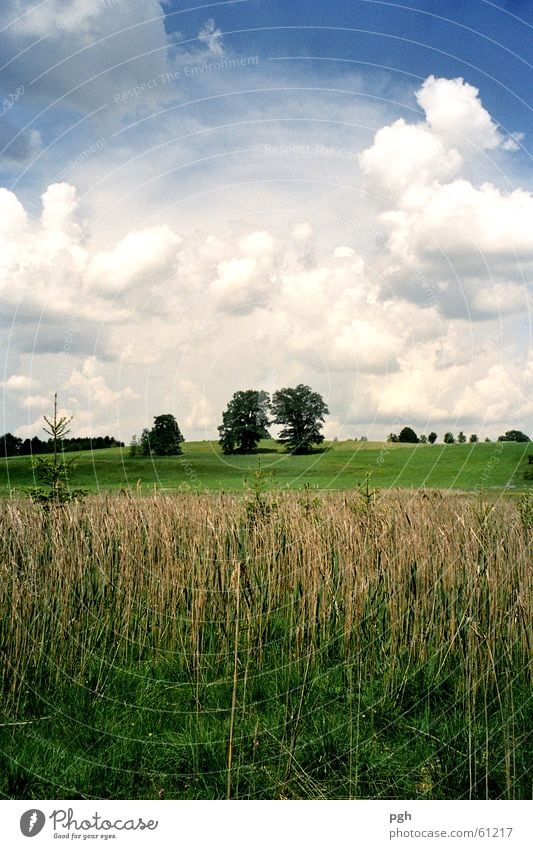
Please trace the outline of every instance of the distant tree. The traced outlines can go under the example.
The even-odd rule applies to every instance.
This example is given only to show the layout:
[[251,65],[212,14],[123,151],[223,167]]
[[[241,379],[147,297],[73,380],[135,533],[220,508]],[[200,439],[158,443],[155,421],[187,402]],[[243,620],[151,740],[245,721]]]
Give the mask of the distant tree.
[[425,434],[421,434],[420,439],[419,437],[419,442],[423,444],[426,444],[428,440],[427,436]]
[[452,444],[455,442],[455,438],[451,432],[446,432],[444,436],[444,443],[447,444]]
[[136,435],[133,435],[131,441],[129,448],[129,456],[132,457],[136,456],[141,453],[141,447],[138,439]]
[[224,454],[238,453],[249,454],[256,450],[259,441],[271,437],[267,429],[269,425],[268,415],[270,400],[267,392],[255,390],[236,391],[222,416],[222,423],[218,428],[220,436],[219,442]]
[[6,457],[18,455],[23,441],[21,438],[17,437],[10,433],[7,433],[0,437],[0,456]]
[[484,440],[485,443],[490,443],[491,441],[492,440],[488,437],[487,436]]
[[145,456],[149,456],[151,452],[150,443],[150,436],[151,432],[148,428],[144,428],[141,434],[139,442],[140,453]]
[[418,443],[419,441],[418,437],[412,428],[408,427],[404,427],[400,432],[398,439],[399,443]]
[[466,437],[463,431],[460,431],[457,437],[457,442],[462,444],[466,442]]
[[175,418],[172,414],[163,414],[154,417],[154,424],[151,430],[144,429],[141,436],[141,449],[143,454],[152,454],[160,456],[174,456],[182,454],[181,442],[185,441]]
[[472,443],[478,443],[479,441],[478,435],[474,433],[472,433],[469,438],[469,442]]
[[368,442],[368,437],[366,435],[362,435],[359,440],[361,442]]
[[324,437],[321,431],[324,420],[329,411],[320,394],[313,392],[309,386],[301,384],[294,388],[284,388],[274,393],[271,406],[274,417],[273,423],[283,425],[278,440],[281,444],[286,445],[293,454],[301,454],[310,452],[312,444],[323,443]]
[[518,430],[509,430],[503,435],[498,437],[499,442],[505,441],[518,442],[527,442],[531,441],[529,437],[524,433]]
[[[22,451],[29,454],[53,453],[54,447],[53,438],[46,441],[41,440],[39,437],[35,436],[28,440],[29,444],[26,452],[26,439],[23,446]],[[61,444],[63,452],[65,449],[65,444],[69,439],[63,439]]]
[[437,434],[434,432],[430,432],[430,433],[428,436],[428,442],[433,445],[436,441],[438,437],[437,438]]
[[399,442],[399,438],[397,434],[391,432],[388,436],[386,441],[391,443],[395,443]]

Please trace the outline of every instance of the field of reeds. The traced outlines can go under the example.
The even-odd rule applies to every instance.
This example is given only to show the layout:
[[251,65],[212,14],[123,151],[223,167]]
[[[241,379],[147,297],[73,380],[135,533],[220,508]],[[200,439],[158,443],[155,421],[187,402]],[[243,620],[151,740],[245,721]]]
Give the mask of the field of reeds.
[[501,500],[488,504],[478,497],[428,492],[271,493],[259,482],[243,497],[226,495],[114,496],[43,509],[27,500],[3,501],[0,514],[2,694],[0,791],[4,798],[365,798],[492,799],[531,798],[529,767],[532,761],[530,503]]

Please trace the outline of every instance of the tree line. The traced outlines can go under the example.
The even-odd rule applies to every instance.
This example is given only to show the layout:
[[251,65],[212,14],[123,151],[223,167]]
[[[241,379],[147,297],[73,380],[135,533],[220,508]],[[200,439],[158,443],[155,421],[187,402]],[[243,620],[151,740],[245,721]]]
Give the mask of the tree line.
[[[406,426],[401,430],[399,434],[390,433],[387,438],[387,442],[398,443],[426,443],[433,444],[438,440],[438,435],[434,432],[430,432],[427,436],[423,433],[419,437],[411,427]],[[521,431],[517,430],[510,430],[497,438],[497,442],[527,442],[531,441],[529,437]],[[449,431],[444,434],[443,441],[446,444],[463,444],[467,442],[467,438],[463,431],[459,432],[456,438],[452,432]],[[477,434],[472,433],[468,439],[468,443],[479,443],[479,438]],[[485,438],[485,442],[490,442],[490,438]]]
[[[54,454],[54,438],[43,440],[36,436],[24,440],[9,433],[0,436],[0,457],[29,456],[36,454]],[[107,435],[95,437],[84,437],[62,438],[61,443],[61,450],[65,452],[76,452],[90,450],[96,450],[115,447],[124,447],[124,442],[119,441],[112,437]]]

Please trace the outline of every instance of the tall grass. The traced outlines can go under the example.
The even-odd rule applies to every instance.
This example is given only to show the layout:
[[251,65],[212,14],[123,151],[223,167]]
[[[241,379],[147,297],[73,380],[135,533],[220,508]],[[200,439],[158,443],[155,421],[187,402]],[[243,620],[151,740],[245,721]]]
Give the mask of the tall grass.
[[516,505],[505,502],[488,505],[478,499],[437,493],[333,494],[318,499],[309,492],[273,494],[258,491],[246,501],[230,496],[129,497],[97,498],[44,511],[25,501],[4,501],[0,517],[2,689],[2,792],[6,797],[357,798],[529,798],[527,767],[531,759],[531,578],[528,527]]

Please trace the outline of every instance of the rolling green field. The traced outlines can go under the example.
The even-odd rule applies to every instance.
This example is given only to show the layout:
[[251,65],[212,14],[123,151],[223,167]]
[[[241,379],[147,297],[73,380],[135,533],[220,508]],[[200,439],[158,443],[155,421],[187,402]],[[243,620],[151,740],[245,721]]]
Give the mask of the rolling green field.
[[[151,492],[155,489],[165,491],[214,491],[241,492],[246,478],[259,466],[271,474],[273,486],[283,489],[299,489],[307,485],[323,490],[352,490],[369,474],[371,486],[379,489],[392,487],[453,489],[466,491],[519,490],[528,485],[524,478],[531,443],[493,443],[409,446],[394,444],[350,441],[326,444],[324,448],[306,456],[292,456],[273,441],[263,441],[257,454],[224,456],[215,442],[186,443],[182,457],[170,458],[129,457],[129,449],[111,449],[79,453],[71,479],[72,486],[85,488],[94,493],[133,489],[140,493]],[[0,496],[23,494],[24,488],[34,484],[31,460],[25,457],[3,459],[0,468]]]

